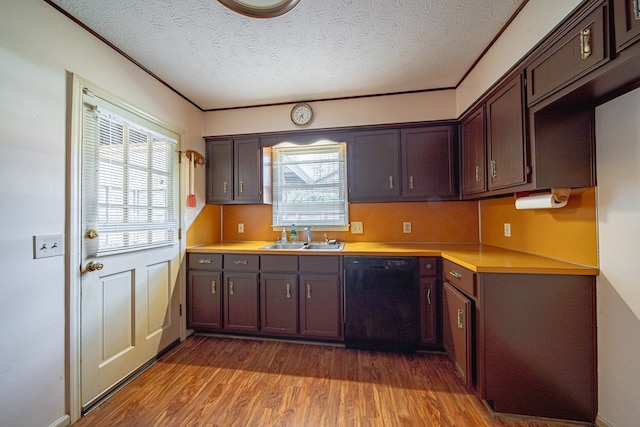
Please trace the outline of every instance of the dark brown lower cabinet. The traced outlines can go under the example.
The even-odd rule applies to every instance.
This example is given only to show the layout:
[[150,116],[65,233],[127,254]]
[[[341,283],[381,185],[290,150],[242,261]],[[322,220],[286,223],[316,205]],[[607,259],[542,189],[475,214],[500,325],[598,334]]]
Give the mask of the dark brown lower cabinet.
[[298,286],[296,273],[261,273],[260,282],[260,303],[261,331],[266,334],[289,335],[296,335],[298,331]]
[[221,307],[222,298],[221,297],[222,291],[221,282],[222,272],[201,271],[191,270],[189,274],[188,287],[188,299],[189,303],[187,312],[188,326],[190,328],[197,329],[201,328],[208,329],[218,329],[222,328]]
[[480,394],[496,412],[580,421],[590,423],[594,422],[597,412],[596,369],[596,329],[595,278],[591,276],[521,274],[479,274],[478,303],[480,307],[478,325],[478,385]]
[[300,336],[317,339],[341,340],[343,336],[342,331],[342,306],[340,276],[336,274],[300,274],[300,291],[299,298],[300,320]]
[[445,282],[443,286],[443,345],[447,354],[455,364],[457,370],[464,381],[466,386],[471,388],[473,385],[472,335],[473,331],[472,316],[473,304],[471,300],[449,283]]
[[224,328],[226,331],[247,332],[258,332],[258,274],[250,272],[225,272],[224,275],[225,286],[224,291]]

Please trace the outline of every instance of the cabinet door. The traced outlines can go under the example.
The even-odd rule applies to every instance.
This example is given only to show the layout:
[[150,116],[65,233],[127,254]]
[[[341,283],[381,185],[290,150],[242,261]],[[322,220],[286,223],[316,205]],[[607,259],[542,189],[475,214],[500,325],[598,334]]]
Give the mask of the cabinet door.
[[531,105],[572,83],[594,70],[609,60],[608,13],[607,5],[601,0],[601,5],[568,30],[539,55],[527,68],[528,88],[528,103]]
[[207,178],[206,186],[207,196],[207,203],[219,203],[228,202],[233,200],[233,141],[232,140],[207,142],[207,170],[206,174]]
[[234,141],[234,198],[236,202],[243,203],[256,203],[261,201],[262,195],[262,191],[261,159],[259,142],[258,138],[248,138]]
[[457,195],[455,157],[455,128],[451,126],[438,126],[425,128],[407,129],[401,131],[403,190],[403,198],[414,200],[436,198],[453,198]]
[[340,275],[300,274],[299,308],[300,312],[300,335],[304,337],[337,340],[342,339],[342,312]]
[[401,195],[400,168],[399,134],[397,130],[386,130],[382,131],[369,131],[352,133],[348,148],[348,174],[349,198],[351,202],[382,201],[388,201],[399,200]]
[[438,335],[438,303],[439,299],[438,282],[437,278],[426,278],[422,277],[419,282],[420,296],[420,343],[424,346],[433,346],[439,344]]
[[260,279],[261,285],[260,289],[261,321],[261,331],[265,333],[283,335],[293,335],[297,334],[298,314],[298,295],[297,274],[262,273]]
[[522,76],[518,76],[509,82],[487,102],[487,140],[489,159],[489,190],[510,187],[526,183],[527,176],[526,172],[525,123]]
[[614,0],[613,4],[614,8],[615,31],[616,43],[616,49],[618,52],[640,40],[640,2],[636,0]]
[[224,294],[224,314],[225,322],[224,329],[229,331],[250,332],[258,332],[258,277],[257,273],[224,272],[225,285]]
[[195,329],[218,329],[222,328],[221,315],[221,272],[199,271],[190,271],[188,283],[188,300],[187,311],[188,327]]
[[486,180],[485,120],[484,105],[462,121],[461,126],[462,175],[462,191],[463,197],[487,191]]
[[456,366],[459,373],[468,387],[472,387],[472,331],[471,316],[472,304],[469,299],[447,282],[444,285],[443,300],[443,342],[445,350]]

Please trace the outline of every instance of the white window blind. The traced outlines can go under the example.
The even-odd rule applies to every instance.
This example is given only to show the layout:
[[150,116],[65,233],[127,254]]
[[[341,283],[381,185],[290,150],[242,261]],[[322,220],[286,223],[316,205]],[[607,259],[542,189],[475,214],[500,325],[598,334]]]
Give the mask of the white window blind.
[[177,135],[130,111],[121,108],[88,92],[83,98],[83,152],[82,211],[84,232],[93,229],[98,231],[98,238],[93,240],[85,239],[85,252],[89,257],[144,249],[172,244],[177,241],[177,184],[176,179]]
[[279,145],[272,148],[273,164],[273,226],[280,226],[312,226],[316,225],[343,226],[348,224],[348,213],[346,171],[346,143],[317,143],[304,146]]

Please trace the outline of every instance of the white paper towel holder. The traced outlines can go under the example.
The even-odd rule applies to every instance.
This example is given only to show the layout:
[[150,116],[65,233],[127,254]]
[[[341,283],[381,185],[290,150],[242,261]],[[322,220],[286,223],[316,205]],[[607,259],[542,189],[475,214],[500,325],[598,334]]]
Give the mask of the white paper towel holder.
[[567,203],[571,192],[571,188],[563,188],[552,188],[550,194],[539,194],[530,196],[518,197],[516,200],[515,205],[516,209],[555,209],[564,207]]

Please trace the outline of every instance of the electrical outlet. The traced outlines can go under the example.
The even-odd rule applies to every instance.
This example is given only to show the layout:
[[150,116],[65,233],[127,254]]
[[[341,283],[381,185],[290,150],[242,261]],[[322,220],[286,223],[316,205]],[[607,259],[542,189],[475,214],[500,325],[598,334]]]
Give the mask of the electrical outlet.
[[403,232],[406,234],[408,234],[412,232],[412,223],[410,222],[403,222]]
[[351,234],[363,234],[363,222],[351,222]]
[[507,237],[511,237],[511,224],[509,223],[504,223],[504,236]]
[[50,235],[39,235],[33,236],[33,247],[34,259],[49,257],[60,256],[64,254],[64,234],[52,234]]
[[238,223],[238,233],[244,233],[244,224],[242,223]]

